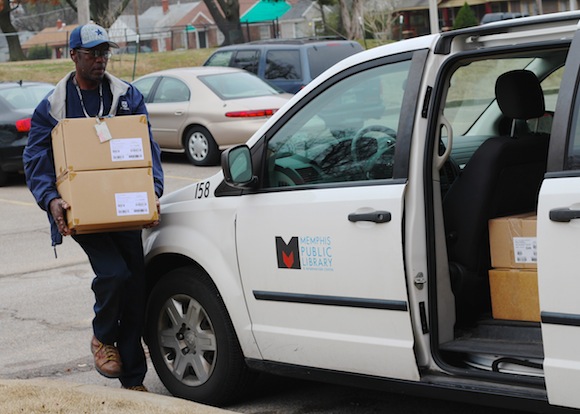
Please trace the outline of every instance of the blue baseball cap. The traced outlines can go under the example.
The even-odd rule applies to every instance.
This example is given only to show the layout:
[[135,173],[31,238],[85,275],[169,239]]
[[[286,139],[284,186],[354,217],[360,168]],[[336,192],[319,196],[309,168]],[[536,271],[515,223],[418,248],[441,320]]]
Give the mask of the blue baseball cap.
[[79,25],[71,32],[69,40],[69,47],[72,49],[82,48],[91,49],[104,43],[108,43],[112,47],[118,48],[119,46],[114,42],[110,41],[106,30],[101,26],[94,24]]

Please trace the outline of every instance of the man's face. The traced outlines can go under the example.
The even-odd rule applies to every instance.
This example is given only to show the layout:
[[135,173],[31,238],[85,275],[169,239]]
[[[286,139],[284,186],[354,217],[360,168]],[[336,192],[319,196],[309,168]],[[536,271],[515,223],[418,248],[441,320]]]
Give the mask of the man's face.
[[104,76],[109,57],[110,57],[109,45],[106,43],[90,49],[82,49],[84,48],[74,49],[71,53],[71,57],[75,63],[77,76],[83,80],[90,83],[99,83]]

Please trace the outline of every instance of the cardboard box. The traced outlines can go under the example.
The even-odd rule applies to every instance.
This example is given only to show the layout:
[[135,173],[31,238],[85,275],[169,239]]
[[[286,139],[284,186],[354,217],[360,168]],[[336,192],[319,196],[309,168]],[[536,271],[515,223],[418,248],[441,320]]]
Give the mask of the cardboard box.
[[[146,115],[132,115],[108,118],[104,118],[99,121],[95,118],[75,118],[62,120],[52,131],[52,145],[56,176],[60,177],[69,171],[83,171],[128,168],[152,167],[152,159],[147,120]],[[97,133],[95,126],[100,124],[106,124],[112,138],[102,143]]]
[[530,321],[540,322],[540,312],[538,288],[537,271],[520,269],[491,269],[489,272],[489,279],[491,292],[492,314],[494,319],[500,319]]
[[84,171],[77,172],[69,171],[57,181],[57,188],[62,198],[71,205],[71,209],[67,211],[67,220],[69,228],[75,229],[78,234],[120,230],[140,229],[158,219],[152,172],[152,168],[137,168],[131,169]]
[[533,269],[537,268],[536,230],[537,222],[535,213],[521,214],[493,219],[489,221],[491,264],[493,268]]

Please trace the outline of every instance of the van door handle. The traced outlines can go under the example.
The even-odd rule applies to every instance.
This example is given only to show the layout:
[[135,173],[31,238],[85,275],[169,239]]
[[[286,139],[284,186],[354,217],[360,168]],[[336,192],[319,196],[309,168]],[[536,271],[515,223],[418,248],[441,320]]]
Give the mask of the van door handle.
[[174,114],[178,116],[180,116],[185,112],[183,111],[175,111]]
[[549,220],[556,222],[569,222],[573,219],[580,219],[580,210],[572,210],[568,208],[558,208],[550,210],[549,215]]
[[348,220],[352,222],[366,221],[378,223],[383,223],[391,221],[391,213],[387,211],[375,211],[368,213],[352,213],[348,215]]

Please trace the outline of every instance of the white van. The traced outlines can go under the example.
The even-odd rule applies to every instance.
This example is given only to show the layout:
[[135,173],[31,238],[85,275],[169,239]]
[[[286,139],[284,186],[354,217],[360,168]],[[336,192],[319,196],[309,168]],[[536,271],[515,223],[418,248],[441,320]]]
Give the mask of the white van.
[[542,412],[560,407],[580,408],[580,100],[580,12],[570,12],[516,19],[407,40],[361,52],[344,60],[311,82],[244,144],[222,154],[223,172],[162,198],[161,226],[147,232],[145,242],[148,276],[152,284],[147,325],[147,340],[156,370],[168,390],[178,396],[220,406],[241,397],[254,370],[334,382],[348,380],[350,384],[446,398],[470,399],[479,403]]

